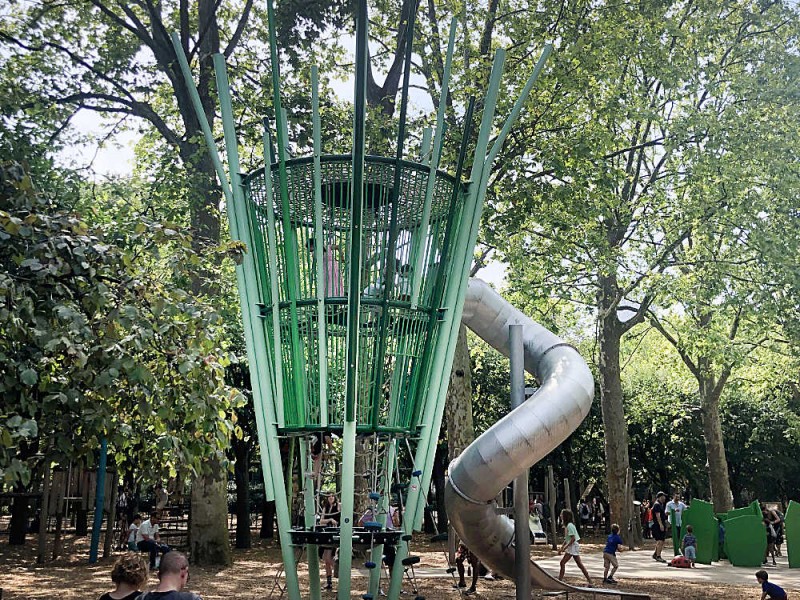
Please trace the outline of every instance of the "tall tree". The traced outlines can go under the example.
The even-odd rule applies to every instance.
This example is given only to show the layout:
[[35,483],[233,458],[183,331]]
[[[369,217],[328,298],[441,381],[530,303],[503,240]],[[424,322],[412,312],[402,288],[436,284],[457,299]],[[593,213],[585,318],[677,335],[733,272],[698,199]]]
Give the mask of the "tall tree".
[[[763,81],[753,68],[780,55],[792,64],[790,25],[798,20],[790,8],[782,3],[681,2],[670,4],[647,2],[608,10],[606,6],[581,3],[565,5],[551,25],[555,36],[567,41],[557,53],[547,89],[538,98],[551,112],[533,114],[523,123],[495,177],[514,179],[514,189],[504,193],[488,214],[492,242],[507,252],[512,276],[542,293],[584,306],[596,319],[598,346],[597,357],[606,445],[606,475],[613,518],[626,523],[632,518],[632,499],[625,490],[625,474],[630,462],[621,380],[621,340],[638,324],[644,321],[653,302],[659,297],[663,273],[672,266],[695,227],[711,218],[725,206],[697,192],[693,171],[698,161],[698,149],[726,136],[744,105],[764,106],[764,93],[756,93]],[[531,157],[530,139],[540,139],[543,150]],[[770,160],[783,160],[776,152]],[[747,128],[747,121],[734,126]]]
[[19,165],[0,166],[0,358],[5,376],[0,384],[0,474],[7,483],[27,487],[36,453],[51,462],[91,467],[101,438],[106,438],[114,454],[134,457],[143,465],[156,465],[153,476],[166,475],[180,466],[196,472],[202,459],[218,456],[232,428],[227,412],[237,404],[236,394],[224,386],[222,376],[226,358],[221,346],[222,319],[210,306],[195,302],[175,281],[189,278],[193,260],[188,240],[171,225],[164,225],[139,214],[130,214],[130,221],[111,221],[101,226],[90,226],[70,207],[61,206],[59,199],[41,196]]

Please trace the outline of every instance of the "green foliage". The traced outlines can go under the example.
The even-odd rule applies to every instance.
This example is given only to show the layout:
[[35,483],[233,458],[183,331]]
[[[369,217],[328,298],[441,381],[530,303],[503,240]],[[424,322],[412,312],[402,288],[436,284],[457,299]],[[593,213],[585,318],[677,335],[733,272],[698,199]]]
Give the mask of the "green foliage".
[[191,271],[190,241],[179,229],[132,214],[130,220],[91,227],[80,215],[37,193],[31,181],[17,164],[3,165],[0,192],[0,360],[4,368],[0,386],[0,472],[7,481],[26,480],[33,448],[53,460],[92,463],[100,438],[105,437],[120,461],[123,455],[166,472],[180,464],[196,470],[202,458],[225,449],[233,425],[228,416],[239,401],[238,393],[224,386],[223,375],[227,360],[219,337],[223,329],[219,314],[178,285]]

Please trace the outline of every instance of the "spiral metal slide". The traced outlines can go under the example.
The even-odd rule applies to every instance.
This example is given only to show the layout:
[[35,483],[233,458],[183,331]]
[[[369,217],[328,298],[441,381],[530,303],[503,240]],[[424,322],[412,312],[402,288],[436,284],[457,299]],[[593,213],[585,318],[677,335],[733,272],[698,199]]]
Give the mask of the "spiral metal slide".
[[[523,325],[524,364],[527,371],[535,376],[540,385],[537,391],[521,405],[492,426],[451,463],[445,491],[445,500],[449,519],[460,539],[491,569],[509,578],[514,578],[514,523],[507,517],[496,513],[494,500],[507,484],[551,452],[577,428],[590,411],[594,393],[594,381],[588,366],[575,349],[512,306],[483,281],[470,279],[461,321],[499,352],[509,355],[509,325]],[[558,580],[531,560],[530,567],[531,586],[535,588],[620,596],[622,591],[575,587]]]

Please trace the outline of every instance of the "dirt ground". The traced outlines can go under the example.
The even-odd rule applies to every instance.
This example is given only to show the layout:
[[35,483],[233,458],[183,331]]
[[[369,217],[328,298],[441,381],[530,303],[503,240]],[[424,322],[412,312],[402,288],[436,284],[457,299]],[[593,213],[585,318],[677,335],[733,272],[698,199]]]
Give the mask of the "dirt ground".
[[[112,588],[109,573],[115,557],[104,559],[94,565],[88,565],[88,539],[67,539],[63,557],[43,565],[35,565],[35,541],[31,539],[25,547],[9,547],[5,541],[0,545],[0,596],[3,600],[41,599],[86,600],[96,598]],[[256,600],[277,599],[281,597],[278,574],[281,568],[280,553],[275,541],[259,541],[256,534],[253,549],[234,551],[234,565],[227,568],[213,568],[191,567],[189,588],[208,600],[231,598],[238,600]],[[653,600],[708,600],[712,599],[741,600],[759,598],[757,588],[670,581],[620,579],[619,589],[648,593]],[[426,538],[419,536],[412,542],[412,552],[422,558],[418,568],[426,575],[418,579],[419,594],[429,600],[454,600],[462,598],[462,594],[454,587],[455,579],[444,573],[447,565],[444,545],[427,543]],[[479,579],[477,594],[463,597],[472,600],[514,598],[514,586],[507,580],[490,581]],[[354,573],[352,584],[352,598],[359,598],[365,590],[367,579]],[[582,554],[602,552],[602,545],[586,539],[582,545]],[[533,549],[534,556],[549,557],[555,554],[541,544]],[[307,588],[308,580],[302,563],[300,568],[301,584]],[[333,600],[336,593],[325,593],[322,598]],[[155,576],[151,575],[149,586],[157,583]],[[534,592],[533,598],[544,598],[540,593]],[[410,591],[411,587],[407,582],[403,589]],[[582,584],[581,580],[574,579],[573,583]]]

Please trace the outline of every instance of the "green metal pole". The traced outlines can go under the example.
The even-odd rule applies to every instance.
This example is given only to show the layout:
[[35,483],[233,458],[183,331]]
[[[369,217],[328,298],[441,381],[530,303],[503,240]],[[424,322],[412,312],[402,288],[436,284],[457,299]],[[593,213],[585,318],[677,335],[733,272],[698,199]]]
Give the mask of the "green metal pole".
[[[233,200],[231,188],[217,151],[216,144],[209,125],[205,117],[205,113],[178,35],[173,32],[171,39],[190,97],[196,115],[202,131],[224,195],[229,207]],[[264,480],[266,499],[274,500],[273,474],[268,470],[270,465],[265,434],[266,428],[264,421],[263,408],[256,404],[255,409],[262,463],[262,476]],[[247,337],[247,307],[252,305],[245,301],[245,285],[242,278],[242,268],[236,267],[237,286],[240,291],[240,303],[245,325],[245,334]],[[248,348],[248,359],[251,365],[256,363]],[[254,387],[254,397],[262,398],[261,392]],[[232,228],[232,238],[239,239],[234,234]],[[231,228],[235,227],[235,223],[231,220]],[[254,386],[259,385],[256,380]]]
[[343,444],[343,452],[341,478],[342,484],[342,490],[339,557],[339,586],[337,596],[338,600],[350,600],[354,515],[354,492],[356,421],[344,420],[342,438]]
[[360,0],[357,7],[356,36],[356,67],[354,101],[354,136],[351,199],[350,252],[348,291],[347,369],[345,387],[345,414],[342,440],[343,446],[342,475],[342,521],[340,525],[339,572],[338,600],[349,600],[351,585],[350,579],[352,559],[356,426],[356,407],[359,390],[359,337],[362,249],[362,238],[366,102],[366,82],[368,53],[367,42],[367,9],[366,0]]
[[425,251],[431,212],[431,207],[435,188],[436,176],[444,140],[445,128],[444,120],[448,94],[457,25],[455,17],[451,21],[446,59],[444,70],[441,95],[437,114],[436,129],[423,209],[420,225],[416,232],[415,238],[413,267],[411,273],[412,278],[411,295],[411,305],[412,309],[417,306],[422,278],[421,272]]
[[[384,529],[389,529],[390,517],[391,486],[396,458],[397,444],[397,440],[393,438],[386,441],[387,447],[382,474],[381,497],[378,509],[378,515],[382,515],[378,520],[382,525]],[[375,545],[371,554],[370,560],[376,564],[376,568],[370,571],[370,578],[368,592],[377,598],[381,572],[381,563],[384,545]]]
[[424,164],[430,164],[430,156],[429,156],[431,144],[432,135],[432,131],[433,131],[431,127],[425,127],[423,130],[423,136],[421,144],[420,155],[420,162]]
[[[491,163],[499,152],[513,124],[517,119],[526,100],[548,57],[552,51],[552,46],[547,45],[534,70],[523,89],[490,152],[480,161],[480,157],[486,150],[487,144],[480,146],[480,155],[477,148],[472,173],[473,181],[478,181],[479,185],[472,187],[471,192],[475,207],[468,227],[461,230],[468,233],[467,246],[468,250],[458,276],[452,278],[452,282],[459,288],[457,294],[457,304],[446,303],[453,306],[457,315],[454,326],[449,331],[449,339],[445,356],[445,373],[449,374],[456,345],[458,327],[463,309],[463,299],[466,291],[468,275],[472,260],[471,251],[477,239],[485,194],[487,186]],[[443,376],[439,382],[439,389],[434,397],[439,399],[431,404],[436,408],[432,425],[436,426],[435,432],[440,427],[448,384],[448,377]],[[427,441],[428,448],[424,456],[428,466],[435,447],[435,433]],[[429,466],[422,473],[422,488],[426,491],[430,483],[431,474]],[[416,512],[415,529],[421,527],[422,510]],[[481,130],[490,125],[485,114]],[[496,104],[496,95],[491,101],[487,94],[487,105],[490,101]]]
[[279,293],[276,224],[274,208],[275,204],[271,164],[269,160],[271,143],[267,119],[263,123],[264,128],[263,141],[265,161],[264,174],[265,198],[267,222],[267,257],[270,275],[270,281],[272,332],[273,341],[275,389],[274,403],[278,427],[285,427],[285,412],[283,370],[283,355],[280,322]]
[[232,192],[227,176],[220,160],[215,141],[208,122],[205,116],[205,112],[191,74],[191,70],[181,44],[178,34],[173,32],[170,37],[186,84],[189,91],[192,104],[205,139],[207,148],[219,180],[226,201],[230,202],[232,198]]
[[[318,341],[320,426],[324,427],[328,426],[328,419],[327,380],[328,376],[327,347],[327,324],[325,308],[325,264],[323,253],[326,244],[322,210],[321,171],[321,130],[319,106],[318,75],[318,67],[314,64],[311,69],[312,101],[313,155],[314,211],[314,227],[316,243],[314,248],[316,269],[317,313]],[[335,260],[332,256],[329,260]]]
[[[464,275],[463,264],[471,261],[470,228],[464,226],[465,222],[470,223],[474,214],[479,210],[478,205],[481,200],[476,193],[476,186],[471,183],[465,203],[461,225],[456,239],[453,257],[455,267],[448,278],[445,298],[443,304],[448,309],[441,324],[436,349],[433,354],[433,373],[442,373],[441,380],[449,379],[449,364],[447,354],[449,340],[455,330],[456,334],[459,322],[454,320],[454,313],[459,305],[463,303],[463,294],[460,287],[460,280]],[[505,56],[505,51],[499,49],[495,55],[485,102],[481,125],[476,146],[471,178],[472,182],[480,178],[491,131]],[[437,403],[441,401],[438,387],[434,384],[428,394],[422,422],[422,429],[415,462],[415,469],[422,472],[422,479],[420,487],[424,487],[424,479],[433,457],[429,453],[433,440],[438,437],[439,427],[436,422],[440,412]],[[408,504],[413,513],[413,523],[415,530],[421,523],[424,503],[427,489],[418,489],[413,504],[409,497]]]
[[[243,264],[236,267],[237,281],[240,291],[240,298],[246,343],[251,369],[254,400],[266,408],[266,423],[268,430],[264,438],[267,445],[278,520],[280,541],[285,570],[287,590],[290,600],[300,600],[299,582],[289,533],[291,526],[287,501],[283,491],[283,477],[274,410],[271,402],[261,402],[262,398],[272,396],[266,353],[266,341],[263,328],[253,321],[258,318],[252,313],[258,302],[258,294],[255,288],[256,274],[252,252],[246,252]],[[220,53],[214,59],[219,99],[231,177],[232,198],[228,205],[232,237],[245,243],[248,247],[252,247],[245,211],[240,208],[244,202],[239,172],[238,145],[236,139],[230,93],[224,59]],[[260,407],[256,405],[257,413]]]
[[298,324],[296,285],[299,280],[299,271],[297,261],[297,247],[294,241],[294,232],[291,219],[288,192],[288,179],[286,163],[287,128],[285,114],[281,106],[280,93],[280,69],[275,30],[274,11],[272,0],[267,0],[268,27],[270,35],[269,44],[272,70],[273,102],[276,118],[276,128],[279,175],[279,193],[282,217],[284,252],[289,301],[292,359],[291,365],[292,373],[292,382],[296,406],[305,407],[305,383],[306,374],[302,368],[302,349]]
[[[436,409],[433,425],[437,434],[441,423],[455,348],[457,340],[458,328],[463,310],[463,303],[468,283],[468,276],[472,261],[471,250],[476,243],[491,164],[499,152],[511,128],[518,117],[547,59],[552,51],[552,46],[547,44],[531,75],[525,85],[491,150],[481,163],[476,148],[476,158],[473,167],[473,175],[481,183],[470,191],[474,199],[475,208],[468,228],[467,251],[458,277],[451,278],[457,288],[457,303],[447,305],[454,307],[454,326],[450,329],[445,361],[443,375],[439,382],[439,388],[434,405]],[[425,456],[427,468],[423,470],[422,481],[422,490],[427,490],[430,484],[431,474],[431,463],[435,449],[435,433],[428,440],[428,449]],[[421,528],[422,511],[418,510],[414,528]],[[496,96],[490,100],[487,94],[487,105],[491,102],[496,105]],[[482,145],[481,153],[485,152],[487,145]]]
[[349,265],[348,298],[347,368],[345,398],[345,420],[355,420],[356,395],[358,391],[359,335],[362,253],[365,137],[366,102],[366,80],[368,51],[367,46],[367,15],[366,0],[360,0],[358,5],[356,47],[356,61],[354,123],[354,137],[351,198],[350,257]]
[[395,261],[398,233],[397,223],[400,203],[400,191],[405,134],[411,61],[413,48],[413,38],[417,4],[414,2],[408,5],[409,13],[406,17],[406,42],[402,90],[392,190],[392,205],[390,218],[388,247],[386,253],[384,288],[382,302],[382,317],[379,330],[377,348],[373,365],[373,387],[371,395],[372,408],[370,421],[373,428],[377,428],[381,406],[383,373],[387,344],[389,321],[389,300],[395,278]]
[[[451,248],[451,240],[457,236],[457,228],[456,215],[460,224],[462,219],[463,207],[459,212],[458,205],[462,196],[467,197],[465,186],[461,185],[464,165],[472,136],[475,101],[475,97],[471,96],[468,102],[457,162],[453,188],[445,228],[445,237],[443,241],[440,262],[440,267],[436,276],[430,302],[430,309],[427,326],[427,334],[422,355],[422,369],[418,370],[416,380],[429,381],[428,373],[426,368],[433,364],[432,353],[435,347],[438,314],[439,307],[443,307],[443,299],[446,277],[444,266],[451,263],[450,255],[454,252]],[[417,396],[412,403],[413,411],[409,420],[409,429],[417,428],[420,410],[426,390],[414,382]]]

